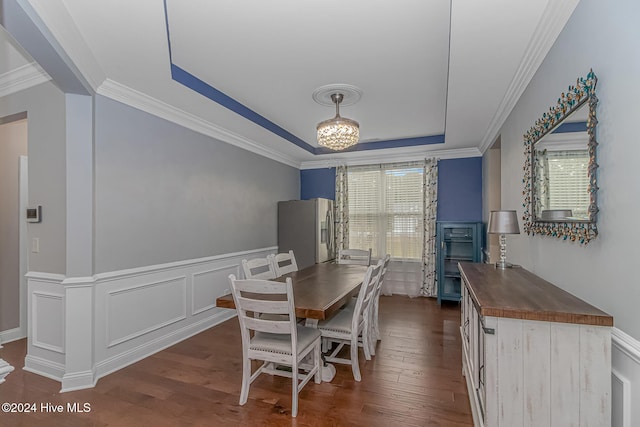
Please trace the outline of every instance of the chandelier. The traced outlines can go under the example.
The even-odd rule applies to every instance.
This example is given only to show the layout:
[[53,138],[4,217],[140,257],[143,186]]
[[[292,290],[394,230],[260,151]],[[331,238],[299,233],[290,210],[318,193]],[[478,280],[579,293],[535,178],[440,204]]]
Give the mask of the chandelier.
[[339,93],[331,93],[331,101],[336,105],[336,115],[334,118],[320,122],[317,126],[317,140],[319,145],[323,146],[336,151],[343,150],[358,143],[359,139],[359,125],[356,121],[346,118],[340,116],[339,111],[339,106],[343,99],[343,94]]

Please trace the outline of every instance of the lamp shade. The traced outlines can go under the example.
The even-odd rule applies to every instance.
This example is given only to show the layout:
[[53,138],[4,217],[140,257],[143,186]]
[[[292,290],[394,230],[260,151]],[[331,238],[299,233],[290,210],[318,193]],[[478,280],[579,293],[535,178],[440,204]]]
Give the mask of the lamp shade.
[[517,212],[514,210],[502,210],[500,211],[491,211],[489,219],[488,233],[495,234],[520,234],[517,216]]

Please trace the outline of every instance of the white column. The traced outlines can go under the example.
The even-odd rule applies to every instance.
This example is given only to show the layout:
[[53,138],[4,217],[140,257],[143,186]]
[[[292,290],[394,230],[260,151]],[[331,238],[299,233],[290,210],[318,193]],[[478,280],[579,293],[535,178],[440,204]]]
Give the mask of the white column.
[[65,329],[65,372],[62,378],[62,392],[94,387],[96,381],[93,350],[93,323],[93,281],[88,282],[85,278],[74,279],[70,278],[64,280],[62,284],[65,290],[65,315],[64,319]]
[[93,127],[93,101],[91,96],[66,94],[66,170],[67,178],[66,187],[67,211],[66,277],[87,277],[93,275]]
[[93,287],[94,283],[93,274],[93,180],[94,153],[93,144],[93,100],[91,96],[66,94],[66,191],[67,208],[66,237],[66,278],[62,283],[64,288],[65,362],[65,372],[62,379],[62,391],[67,391],[91,387],[95,384],[93,344]]

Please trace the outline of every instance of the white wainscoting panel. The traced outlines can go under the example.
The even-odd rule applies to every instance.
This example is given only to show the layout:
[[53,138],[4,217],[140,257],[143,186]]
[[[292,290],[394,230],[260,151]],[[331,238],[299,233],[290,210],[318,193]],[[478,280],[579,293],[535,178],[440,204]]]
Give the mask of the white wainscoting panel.
[[614,369],[612,369],[612,427],[631,427],[631,398],[630,400],[631,388],[630,381]]
[[[205,311],[215,308],[215,299],[222,294],[230,293],[228,281],[228,276],[231,274],[239,275],[239,264],[233,264],[231,265],[226,265],[213,269],[192,274],[193,287],[193,291],[191,309],[191,315],[196,315]],[[221,293],[216,283],[227,283],[227,286]]]
[[34,316],[32,316],[31,342],[33,346],[60,353],[64,353],[64,306],[63,295],[41,291],[32,292],[32,304]]
[[61,381],[64,371],[65,356],[64,351],[64,289],[62,283],[66,276],[57,274],[39,273],[29,272],[27,276],[28,326],[27,355],[25,359],[24,369],[56,380]]
[[[74,389],[92,387],[98,379],[235,316],[236,311],[215,307],[215,298],[229,292],[228,274],[239,276],[241,260],[267,256],[276,252],[276,246],[254,250],[99,274],[92,277],[93,307],[93,354],[87,354],[95,376],[91,379],[87,377],[74,383]],[[31,272],[27,275],[29,286],[29,345],[24,369],[64,382],[64,377],[70,375],[65,364],[65,296],[63,282],[71,282],[73,278],[43,273]]]
[[612,427],[633,427],[640,426],[640,342],[614,326],[612,330],[612,372],[611,376],[612,384]]
[[[186,278],[183,276],[155,282],[112,290],[107,292],[107,319],[106,317],[108,348],[143,335],[171,324],[186,319]],[[145,316],[140,315],[140,308],[144,308]]]

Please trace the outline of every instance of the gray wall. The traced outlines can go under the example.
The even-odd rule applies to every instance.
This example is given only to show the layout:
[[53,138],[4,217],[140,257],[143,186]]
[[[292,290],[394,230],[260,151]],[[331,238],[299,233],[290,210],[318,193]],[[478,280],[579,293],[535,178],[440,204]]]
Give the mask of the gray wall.
[[638,54],[640,2],[633,0],[606,2],[595,0],[581,0],[565,28],[502,128],[502,208],[517,209],[522,216],[522,167],[524,163],[523,135],[578,77],[585,76],[592,67],[598,78],[597,95],[600,101],[597,109],[598,123],[596,135],[599,143],[598,152],[599,207],[598,225],[600,236],[586,246],[545,236],[507,236],[508,256],[511,262],[520,264],[553,283],[582,298],[613,315],[616,327],[638,340],[640,336],[640,289],[637,272],[640,235],[637,224],[640,210],[640,191],[639,178],[640,144],[638,140],[638,108],[635,103],[640,97],[640,58]]
[[277,245],[277,201],[297,198],[300,193],[299,170],[205,136],[102,96],[95,97],[95,268],[97,273],[215,255]]
[[0,118],[27,111],[28,123],[29,191],[29,205],[42,205],[42,223],[28,225],[29,242],[34,236],[40,238],[40,253],[29,253],[29,271],[64,274],[66,266],[66,197],[65,144],[65,100],[62,92],[49,82],[0,98]]
[[14,122],[0,125],[0,184],[0,236],[0,332],[19,327],[20,317],[20,272],[19,231],[20,221],[25,219],[21,217],[20,206],[19,157],[27,155],[27,121],[24,119]]

